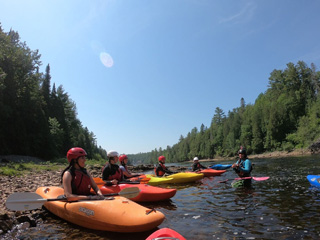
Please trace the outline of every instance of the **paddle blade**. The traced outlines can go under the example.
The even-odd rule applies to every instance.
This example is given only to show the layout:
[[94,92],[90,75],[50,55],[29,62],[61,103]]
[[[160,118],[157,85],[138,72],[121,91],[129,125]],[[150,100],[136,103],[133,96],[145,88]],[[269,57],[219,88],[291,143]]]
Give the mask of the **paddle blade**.
[[122,190],[118,193],[118,195],[128,198],[133,198],[139,195],[140,191],[141,190],[137,187],[129,187],[131,188],[126,188]]
[[36,209],[42,207],[42,206],[47,200],[48,199],[44,199],[39,195],[35,193],[31,192],[22,192],[20,193],[14,193],[9,196],[6,202],[6,207],[11,210],[16,211],[20,211]]
[[267,180],[271,177],[253,177],[251,178],[257,181],[262,181]]

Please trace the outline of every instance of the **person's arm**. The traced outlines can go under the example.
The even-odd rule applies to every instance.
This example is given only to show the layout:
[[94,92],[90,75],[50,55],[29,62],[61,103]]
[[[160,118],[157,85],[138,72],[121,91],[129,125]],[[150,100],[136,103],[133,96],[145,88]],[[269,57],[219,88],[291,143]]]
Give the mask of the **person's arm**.
[[121,169],[124,176],[128,178],[133,177],[133,175],[129,172],[128,172],[124,166],[120,166],[120,170]]
[[192,170],[193,172],[197,171],[196,164],[193,164],[192,166]]
[[175,173],[173,172],[167,168],[164,169],[165,173],[170,174]]
[[244,167],[243,168],[239,166],[239,170],[240,170],[245,173],[250,173],[251,167],[251,161],[247,159],[247,160],[244,161]]
[[200,166],[202,169],[206,169],[208,168],[200,164]]
[[92,189],[96,192],[97,195],[96,196],[92,196],[92,199],[103,199],[104,197],[97,185],[90,174],[87,174],[90,176]]

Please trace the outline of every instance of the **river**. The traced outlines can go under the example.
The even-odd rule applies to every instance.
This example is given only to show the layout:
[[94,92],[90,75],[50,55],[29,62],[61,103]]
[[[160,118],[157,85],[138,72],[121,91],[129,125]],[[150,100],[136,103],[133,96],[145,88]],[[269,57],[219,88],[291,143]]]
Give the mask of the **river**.
[[[142,204],[148,207],[153,207],[165,214],[166,218],[159,228],[169,227],[175,230],[189,240],[198,239],[204,240],[221,239],[320,239],[320,189],[311,188],[306,176],[320,174],[320,156],[312,156],[308,157],[293,157],[282,159],[252,159],[253,167],[252,177],[270,176],[267,181],[253,181],[251,189],[237,189],[230,187],[231,180],[236,177],[235,173],[230,169],[220,177],[206,178],[197,183],[175,186],[178,190],[175,196],[169,201],[154,203]],[[20,231],[16,230],[2,237],[9,239],[15,237],[19,239],[96,239],[119,240],[145,240],[153,231],[138,233],[115,233],[90,230],[68,223],[49,213],[44,222],[38,223],[37,227],[24,229],[22,225]],[[212,162],[204,162],[206,166],[216,164]],[[231,179],[225,183],[218,182],[226,179]],[[234,162],[226,161],[221,164],[229,164]]]

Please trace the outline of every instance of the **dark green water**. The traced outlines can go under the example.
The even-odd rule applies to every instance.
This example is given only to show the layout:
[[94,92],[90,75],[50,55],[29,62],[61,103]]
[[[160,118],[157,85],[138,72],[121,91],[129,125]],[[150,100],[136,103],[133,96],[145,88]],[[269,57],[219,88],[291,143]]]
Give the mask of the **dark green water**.
[[[178,190],[176,195],[170,201],[150,204],[142,204],[148,207],[154,207],[165,214],[166,218],[159,228],[168,227],[177,231],[189,240],[198,239],[204,240],[209,239],[320,239],[320,190],[311,188],[306,175],[320,175],[320,156],[277,159],[263,159],[251,160],[254,164],[252,176],[271,176],[268,181],[253,181],[252,189],[236,189],[231,187],[230,182],[224,183],[218,183],[222,180],[236,178],[235,173],[230,169],[222,176],[211,178],[205,178],[197,183],[185,185],[175,186]],[[11,239],[14,235],[18,239],[75,239],[142,240],[147,238],[153,231],[138,233],[124,234],[89,230],[66,222],[48,213],[47,219],[35,228],[30,228],[8,234],[4,238]],[[213,163],[204,163],[208,166]],[[233,162],[222,162],[228,164]]]

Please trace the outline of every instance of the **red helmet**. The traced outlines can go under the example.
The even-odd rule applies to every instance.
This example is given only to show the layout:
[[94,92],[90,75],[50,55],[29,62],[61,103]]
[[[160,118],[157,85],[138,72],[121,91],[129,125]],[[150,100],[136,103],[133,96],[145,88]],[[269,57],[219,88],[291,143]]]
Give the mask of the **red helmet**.
[[120,156],[119,159],[120,162],[125,161],[123,160],[128,159],[127,155],[124,154]]
[[161,155],[160,157],[159,155],[158,161],[162,161],[166,159],[165,157]]
[[73,148],[71,148],[67,153],[67,158],[69,163],[70,163],[72,159],[77,159],[78,157],[85,156],[87,155],[86,151],[84,149],[77,147]]

